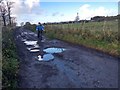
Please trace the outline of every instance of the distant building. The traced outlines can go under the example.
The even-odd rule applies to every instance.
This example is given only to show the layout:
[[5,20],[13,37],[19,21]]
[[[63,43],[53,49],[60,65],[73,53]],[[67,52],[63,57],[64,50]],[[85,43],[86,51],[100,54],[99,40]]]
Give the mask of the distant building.
[[79,14],[78,12],[76,18],[75,16],[75,21],[78,22],[79,20]]

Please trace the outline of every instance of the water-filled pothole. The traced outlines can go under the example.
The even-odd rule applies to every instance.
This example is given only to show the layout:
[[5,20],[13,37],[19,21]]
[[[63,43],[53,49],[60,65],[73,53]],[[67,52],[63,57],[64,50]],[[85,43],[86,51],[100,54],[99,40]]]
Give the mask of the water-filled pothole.
[[31,48],[27,47],[27,51],[28,50],[31,52],[39,52],[41,50],[37,47],[29,47]]
[[24,41],[28,41],[25,39],[21,39],[21,41],[26,42]]
[[54,59],[54,56],[51,54],[44,54],[43,56],[39,55],[38,58],[39,61],[49,61]]
[[37,41],[24,41],[24,43],[28,46],[27,49],[28,50],[31,52],[39,52],[40,51],[39,48],[40,47],[37,43]]
[[37,43],[37,41],[25,41],[24,43],[27,45],[36,45]]
[[41,50],[37,49],[31,49],[28,51],[33,52],[39,52]]
[[52,47],[54,48],[48,48],[43,50],[44,52],[49,53],[61,53],[67,49],[61,48],[56,48]]
[[39,45],[35,45],[27,47],[28,50],[36,49],[40,49]]

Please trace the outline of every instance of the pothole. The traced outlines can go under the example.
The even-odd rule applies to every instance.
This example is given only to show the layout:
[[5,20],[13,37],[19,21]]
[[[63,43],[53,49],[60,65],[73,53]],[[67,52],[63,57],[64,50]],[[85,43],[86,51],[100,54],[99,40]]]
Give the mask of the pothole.
[[44,52],[53,54],[54,53],[61,53],[67,49],[61,48],[56,48],[52,47],[54,48],[48,48],[43,50]]
[[25,39],[21,39],[21,41],[25,41],[24,42],[28,40]]
[[33,52],[39,52],[41,50],[37,49],[31,49],[28,51]]
[[37,43],[37,41],[25,41],[24,43],[27,45],[36,45]]
[[41,55],[38,56],[38,60],[41,61],[49,61],[54,59],[54,56],[51,54],[44,54],[43,56]]

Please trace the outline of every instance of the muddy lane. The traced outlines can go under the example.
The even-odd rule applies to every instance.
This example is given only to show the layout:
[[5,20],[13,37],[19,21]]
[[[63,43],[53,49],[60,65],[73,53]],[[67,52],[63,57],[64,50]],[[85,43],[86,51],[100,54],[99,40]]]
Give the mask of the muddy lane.
[[17,47],[17,51],[19,56],[19,61],[20,63],[18,77],[18,87],[21,88],[117,88],[118,86],[118,59],[114,57],[92,50],[78,46],[71,45],[65,42],[58,40],[49,40],[45,37],[43,35],[43,40],[41,41],[37,38],[37,34],[25,29],[21,28],[17,30],[16,30],[14,34],[15,38],[15,42]]

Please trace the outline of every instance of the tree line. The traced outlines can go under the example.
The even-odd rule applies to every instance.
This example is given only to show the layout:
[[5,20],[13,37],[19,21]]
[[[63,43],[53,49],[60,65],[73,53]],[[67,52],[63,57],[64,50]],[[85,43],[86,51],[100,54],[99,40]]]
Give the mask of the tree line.
[[79,20],[78,14],[76,17],[74,21],[70,21],[60,22],[51,22],[43,23],[44,25],[55,24],[64,24],[77,23],[82,23],[95,22],[99,22],[106,21],[119,20],[120,18],[120,14],[116,15],[118,16],[95,16],[93,17],[89,20]]

